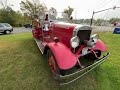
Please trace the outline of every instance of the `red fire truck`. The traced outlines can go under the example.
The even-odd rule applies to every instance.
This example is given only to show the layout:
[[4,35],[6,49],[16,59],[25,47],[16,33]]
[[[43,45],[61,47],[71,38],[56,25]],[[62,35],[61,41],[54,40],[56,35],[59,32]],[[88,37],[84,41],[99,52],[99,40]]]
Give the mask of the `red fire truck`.
[[[106,46],[102,40],[100,40],[98,35],[96,34],[91,35],[92,28],[89,26],[85,25],[75,24],[60,22],[53,21],[47,20],[42,21],[44,22],[38,22],[40,23],[40,27],[35,26],[32,31],[33,37],[37,45],[41,52],[41,53],[46,55],[48,59],[48,65],[49,65],[53,75],[55,79],[62,81],[66,81],[60,85],[62,85],[70,83],[78,79],[79,78],[92,70],[105,61],[109,55],[109,51],[108,53],[107,50]],[[101,53],[105,52],[104,53],[104,54]]]

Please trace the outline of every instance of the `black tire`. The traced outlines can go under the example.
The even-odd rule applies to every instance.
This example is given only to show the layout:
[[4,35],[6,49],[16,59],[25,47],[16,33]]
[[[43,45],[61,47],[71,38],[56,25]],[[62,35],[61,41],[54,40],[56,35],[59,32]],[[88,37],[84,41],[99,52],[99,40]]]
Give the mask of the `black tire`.
[[6,30],[5,32],[4,30],[4,34],[10,34],[12,32],[10,30]]
[[[49,65],[52,72],[54,78],[57,79],[58,79],[58,78],[60,74],[60,70],[56,62],[56,60],[54,56],[54,55],[51,50],[48,50],[47,53],[48,65]],[[50,59],[52,56],[54,63],[53,67],[55,64],[56,69],[55,70],[57,71],[53,71],[52,65],[51,67],[50,64]]]
[[[97,57],[94,55],[93,51],[92,53],[90,53],[84,56],[85,59],[96,60],[101,56],[101,51],[100,50],[94,50],[94,52],[96,52]],[[97,58],[98,57],[98,58]]]

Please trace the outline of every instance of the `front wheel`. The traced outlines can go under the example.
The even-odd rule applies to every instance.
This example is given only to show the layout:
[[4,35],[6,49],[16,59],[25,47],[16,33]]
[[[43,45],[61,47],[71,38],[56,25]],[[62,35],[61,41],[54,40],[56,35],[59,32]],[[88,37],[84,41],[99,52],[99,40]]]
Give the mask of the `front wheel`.
[[57,79],[60,74],[60,70],[56,62],[56,60],[51,50],[48,50],[47,54],[48,58],[48,65],[49,65],[52,72],[54,78]]
[[12,32],[8,30],[7,30],[3,32],[5,33],[3,34],[10,34]]

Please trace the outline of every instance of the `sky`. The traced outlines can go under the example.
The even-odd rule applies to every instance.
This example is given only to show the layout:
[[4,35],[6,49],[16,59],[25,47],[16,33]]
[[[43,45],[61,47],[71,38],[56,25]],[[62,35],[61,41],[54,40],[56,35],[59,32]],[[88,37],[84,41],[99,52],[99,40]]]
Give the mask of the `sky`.
[[[73,17],[78,19],[85,18],[83,19],[87,18],[91,18],[93,10],[96,11],[102,10],[103,9],[110,8],[114,6],[120,6],[120,0],[39,0],[46,5],[49,10],[51,6],[52,7],[57,8],[55,9],[59,12],[63,12],[62,11],[69,6],[75,9],[74,10],[74,11],[72,15]],[[20,10],[20,5],[18,4],[22,1],[20,0],[8,0],[7,6],[8,5],[12,5],[14,6],[10,6],[15,10]],[[103,17],[107,14],[106,13],[110,16],[109,17],[115,16],[115,14],[116,12],[112,10],[111,9],[111,13],[108,13],[108,11],[105,11],[105,12],[101,14],[97,14],[96,18],[97,17]],[[119,14],[118,12],[116,13],[120,15],[120,13]]]

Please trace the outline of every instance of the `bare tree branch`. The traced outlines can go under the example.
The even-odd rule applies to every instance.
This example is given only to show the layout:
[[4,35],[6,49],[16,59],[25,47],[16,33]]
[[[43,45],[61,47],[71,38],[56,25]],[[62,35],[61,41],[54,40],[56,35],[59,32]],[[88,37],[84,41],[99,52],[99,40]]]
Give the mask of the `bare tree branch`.
[[38,18],[41,14],[41,13],[45,14],[45,10],[48,8],[43,4],[38,1],[40,0],[31,0],[34,2],[32,2],[28,0],[24,1],[21,1],[21,10],[25,13],[26,13],[30,16],[34,18]]
[[4,9],[6,8],[2,0],[0,2],[0,3]]

